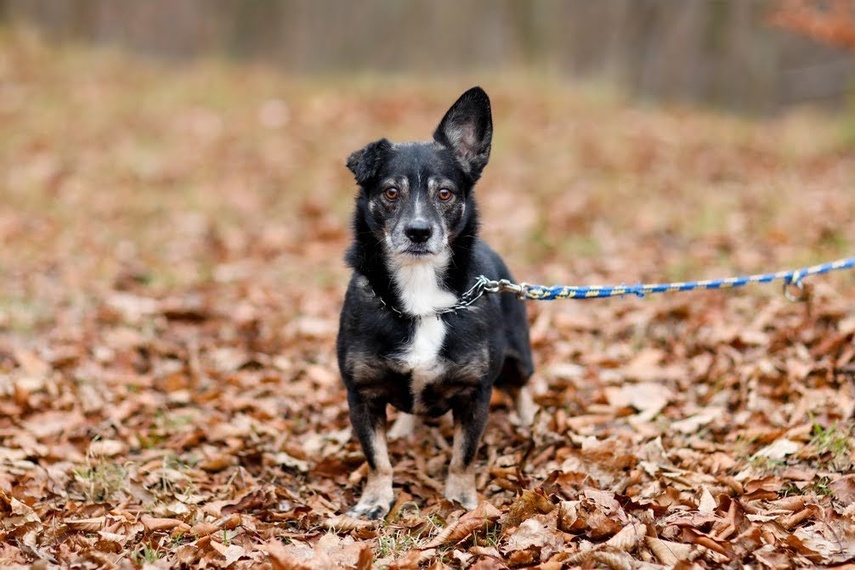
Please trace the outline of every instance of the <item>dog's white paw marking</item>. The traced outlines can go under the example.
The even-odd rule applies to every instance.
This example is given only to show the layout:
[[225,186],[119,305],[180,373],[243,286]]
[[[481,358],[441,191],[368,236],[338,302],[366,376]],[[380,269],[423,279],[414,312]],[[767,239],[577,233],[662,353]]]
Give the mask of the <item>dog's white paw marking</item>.
[[468,510],[474,509],[478,504],[478,498],[476,488],[474,472],[471,469],[466,472],[458,472],[450,471],[446,482],[445,493],[445,497],[449,500],[458,502]]
[[354,518],[364,518],[374,520],[384,518],[391,508],[394,501],[394,494],[392,486],[392,476],[390,472],[389,474],[370,474],[360,499],[354,507],[348,511],[347,515]]
[[376,520],[383,519],[388,513],[391,507],[393,500],[386,502],[377,498],[372,498],[368,499],[364,497],[351,509],[347,513],[348,516],[354,518],[362,518],[370,520]]

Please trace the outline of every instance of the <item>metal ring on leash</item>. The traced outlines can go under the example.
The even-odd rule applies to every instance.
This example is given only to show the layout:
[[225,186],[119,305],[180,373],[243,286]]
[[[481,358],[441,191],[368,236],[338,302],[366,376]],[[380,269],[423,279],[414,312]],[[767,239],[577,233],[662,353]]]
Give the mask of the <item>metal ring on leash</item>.
[[[801,279],[794,276],[789,280],[785,280],[783,284],[783,294],[787,300],[794,303],[807,301],[808,295],[804,283]],[[795,288],[796,294],[792,293]]]

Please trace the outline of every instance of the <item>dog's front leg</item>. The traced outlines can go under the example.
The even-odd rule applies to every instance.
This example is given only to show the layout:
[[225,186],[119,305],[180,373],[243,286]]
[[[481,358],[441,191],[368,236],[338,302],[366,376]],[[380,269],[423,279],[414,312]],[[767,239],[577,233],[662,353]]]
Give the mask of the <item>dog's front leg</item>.
[[457,501],[469,510],[477,507],[478,499],[475,482],[474,461],[488,418],[491,389],[490,385],[482,388],[475,398],[458,403],[453,408],[454,431],[452,455],[445,490],[445,497],[450,500]]
[[394,500],[392,481],[392,467],[388,455],[386,435],[386,414],[385,403],[367,403],[358,394],[351,390],[348,394],[349,414],[353,430],[359,440],[369,467],[367,479],[362,495],[358,503],[348,512],[348,516],[375,519],[383,518],[389,511]]

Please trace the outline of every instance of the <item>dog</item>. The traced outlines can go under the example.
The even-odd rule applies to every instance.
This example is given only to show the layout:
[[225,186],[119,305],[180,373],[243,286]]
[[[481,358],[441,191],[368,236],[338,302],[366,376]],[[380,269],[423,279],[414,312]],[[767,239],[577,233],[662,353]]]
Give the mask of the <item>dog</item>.
[[430,142],[393,143],[383,137],[352,153],[346,162],[359,188],[353,219],[353,241],[344,259],[353,271],[344,300],[337,340],[337,359],[346,390],[352,429],[361,444],[369,470],[360,500],[347,514],[370,519],[384,518],[393,504],[392,468],[387,451],[387,403],[403,412],[391,430],[402,436],[413,423],[413,415],[437,417],[451,410],[454,426],[452,454],[445,486],[445,497],[471,510],[478,504],[473,463],[487,422],[493,386],[506,389],[513,399],[522,422],[530,424],[536,407],[525,385],[534,371],[524,302],[510,295],[484,295],[467,307],[458,306],[462,296],[481,274],[492,280],[512,279],[503,259],[478,237],[479,219],[473,189],[489,159],[493,129],[490,100],[484,90],[477,86],[462,94],[441,119]]

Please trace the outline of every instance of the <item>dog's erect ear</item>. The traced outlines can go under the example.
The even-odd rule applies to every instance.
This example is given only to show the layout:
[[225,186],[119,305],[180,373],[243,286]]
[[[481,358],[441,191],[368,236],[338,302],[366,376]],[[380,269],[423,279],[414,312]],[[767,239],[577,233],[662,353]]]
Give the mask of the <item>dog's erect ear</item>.
[[485,91],[479,87],[473,87],[461,95],[446,113],[433,135],[435,141],[453,150],[462,167],[468,172],[473,179],[477,180],[488,161],[491,148],[492,124],[490,100]]
[[347,160],[346,164],[348,168],[353,173],[357,183],[361,186],[377,175],[379,166],[391,148],[391,142],[384,138],[368,144],[363,148],[352,153]]

